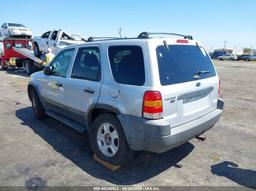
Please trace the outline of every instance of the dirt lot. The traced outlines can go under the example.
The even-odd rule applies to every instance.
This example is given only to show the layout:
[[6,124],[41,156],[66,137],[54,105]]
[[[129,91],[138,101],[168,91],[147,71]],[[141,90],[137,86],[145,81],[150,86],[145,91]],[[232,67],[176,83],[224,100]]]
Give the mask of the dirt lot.
[[221,79],[221,95],[225,102],[225,111],[220,121],[209,131],[205,134],[207,138],[203,143],[194,139],[182,146],[162,154],[154,154],[143,152],[138,153],[133,163],[122,168],[118,172],[113,172],[103,167],[93,160],[88,144],[87,137],[72,130],[55,120],[50,118],[43,121],[34,120],[30,103],[27,96],[26,89],[28,78],[23,72],[14,70],[0,71],[0,186],[24,186],[29,187],[33,185],[50,186],[75,186],[124,185],[173,186],[244,186],[249,187],[256,186],[256,62],[217,62],[216,66]]

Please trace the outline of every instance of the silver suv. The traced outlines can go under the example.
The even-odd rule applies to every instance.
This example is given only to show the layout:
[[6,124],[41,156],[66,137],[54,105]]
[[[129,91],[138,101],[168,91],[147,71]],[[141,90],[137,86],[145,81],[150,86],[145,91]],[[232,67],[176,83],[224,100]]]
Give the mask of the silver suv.
[[36,118],[42,119],[46,114],[81,132],[87,132],[93,152],[101,159],[117,165],[125,164],[133,158],[134,151],[142,150],[160,153],[180,145],[210,129],[218,120],[223,110],[224,103],[219,97],[220,85],[218,76],[209,56],[203,47],[190,36],[181,35],[177,38],[165,37],[169,35],[178,35],[170,33],[157,34],[158,38],[152,38],[155,33],[144,33],[140,34],[138,38],[124,39],[106,39],[96,40],[92,38],[85,44],[69,46],[59,52],[50,64],[42,71],[31,75],[28,87],[28,94]]

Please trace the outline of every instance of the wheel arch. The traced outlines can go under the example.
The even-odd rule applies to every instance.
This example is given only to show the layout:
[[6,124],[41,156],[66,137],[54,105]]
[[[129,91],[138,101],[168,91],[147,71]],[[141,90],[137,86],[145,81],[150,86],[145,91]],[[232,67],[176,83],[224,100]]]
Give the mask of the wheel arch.
[[30,101],[31,101],[32,97],[31,99],[31,94],[32,90],[35,90],[39,98],[41,103],[43,104],[43,101],[39,91],[37,87],[34,83],[29,83],[27,89],[28,96]]
[[116,115],[120,114],[120,111],[116,108],[112,106],[110,106],[106,104],[97,104],[93,106],[92,106],[88,113],[86,121],[87,121],[87,127],[88,131],[90,129],[93,122],[98,116],[104,113],[110,113],[116,116]]

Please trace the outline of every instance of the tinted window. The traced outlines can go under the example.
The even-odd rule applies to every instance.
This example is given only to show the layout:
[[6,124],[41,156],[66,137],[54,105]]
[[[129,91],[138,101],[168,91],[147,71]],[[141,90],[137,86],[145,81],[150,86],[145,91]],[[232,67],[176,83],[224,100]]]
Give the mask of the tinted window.
[[72,73],[72,78],[83,79],[95,81],[99,81],[100,79],[100,52],[98,47],[83,47],[85,48],[80,48],[77,54],[74,65]]
[[54,31],[51,36],[51,38],[52,40],[56,40],[58,32],[59,31]]
[[50,32],[50,31],[47,32],[42,35],[42,38],[49,38]]
[[7,28],[7,24],[5,22],[2,26],[2,28]]
[[53,61],[51,64],[51,65],[53,68],[53,75],[57,76],[66,77],[68,69],[69,66],[72,60],[73,55],[74,51],[74,49],[67,49],[69,50],[65,50],[59,54],[57,56]]
[[160,80],[162,85],[167,85],[197,80],[199,77],[195,78],[195,74],[203,70],[203,74],[200,74],[200,79],[208,78],[216,75],[214,68],[210,59],[208,55],[205,50],[201,47],[186,45],[169,45],[167,47],[163,46],[158,46],[156,50],[159,70]]
[[141,47],[137,46],[112,46],[110,47],[109,48],[109,57],[113,76],[116,82],[123,84],[136,85],[140,86],[144,84],[145,80],[145,76],[144,65],[143,55]]

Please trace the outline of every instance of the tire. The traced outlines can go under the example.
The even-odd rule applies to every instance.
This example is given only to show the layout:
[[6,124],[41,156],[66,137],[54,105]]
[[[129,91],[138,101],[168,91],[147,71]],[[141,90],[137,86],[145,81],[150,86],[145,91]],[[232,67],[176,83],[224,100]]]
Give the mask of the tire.
[[0,65],[0,70],[4,70],[3,71],[7,70],[8,67]]
[[35,89],[33,89],[30,91],[31,97],[32,106],[33,110],[33,113],[35,117],[35,118],[40,120],[45,118],[45,111],[41,102],[37,93]]
[[23,70],[29,75],[30,75],[34,72],[34,68],[31,62],[32,61],[26,60],[23,62]]
[[114,115],[105,113],[107,114],[102,114],[95,119],[92,125],[91,129],[89,133],[91,147],[94,153],[101,159],[115,165],[123,165],[128,163],[132,160],[134,156],[134,152],[129,149],[124,132],[122,127],[119,121]]
[[37,43],[34,43],[33,46],[34,55],[39,58],[40,58],[42,53],[41,52]]

